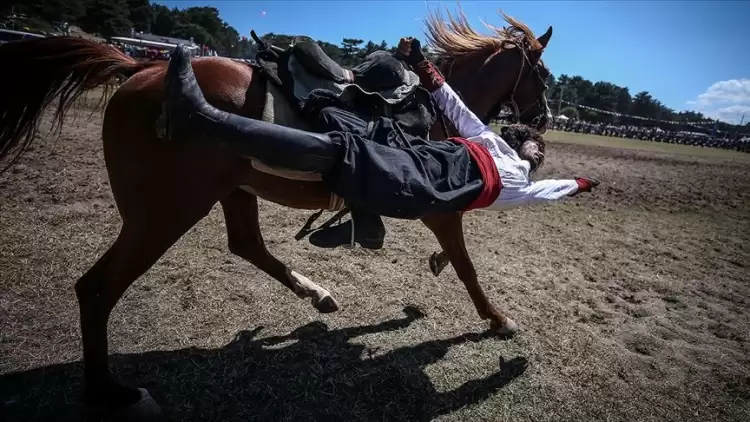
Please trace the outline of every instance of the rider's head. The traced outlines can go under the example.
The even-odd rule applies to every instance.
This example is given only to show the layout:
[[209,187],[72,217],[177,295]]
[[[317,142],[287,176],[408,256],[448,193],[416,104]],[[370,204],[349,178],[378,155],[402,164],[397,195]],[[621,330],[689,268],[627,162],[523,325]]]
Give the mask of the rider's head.
[[525,125],[519,124],[512,124],[501,129],[501,136],[518,154],[520,158],[529,162],[531,166],[531,173],[537,170],[543,165],[545,157],[545,142],[541,134],[536,130]]

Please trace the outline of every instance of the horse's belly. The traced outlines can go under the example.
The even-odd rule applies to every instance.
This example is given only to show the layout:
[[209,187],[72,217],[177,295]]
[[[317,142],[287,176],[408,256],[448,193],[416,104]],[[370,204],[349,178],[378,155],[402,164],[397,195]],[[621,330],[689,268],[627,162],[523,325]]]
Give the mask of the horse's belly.
[[336,195],[330,192],[321,181],[304,181],[285,178],[266,173],[253,168],[246,182],[241,185],[242,189],[268,201],[293,208],[304,209],[317,209],[338,210],[343,207],[343,201]]

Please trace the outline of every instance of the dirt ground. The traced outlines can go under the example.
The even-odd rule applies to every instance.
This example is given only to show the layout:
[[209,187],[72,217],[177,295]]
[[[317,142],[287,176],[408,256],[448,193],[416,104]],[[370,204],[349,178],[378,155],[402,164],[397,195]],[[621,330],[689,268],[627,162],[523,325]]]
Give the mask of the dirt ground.
[[[337,314],[321,315],[277,282],[227,250],[222,214],[218,206],[129,289],[110,320],[110,349],[113,371],[123,380],[148,388],[173,420],[269,420],[614,421],[750,421],[750,162],[747,155],[724,158],[653,152],[551,142],[548,164],[538,177],[593,175],[605,182],[596,193],[562,203],[500,213],[472,212],[465,219],[467,245],[489,297],[519,323],[523,331],[510,341],[487,336],[466,292],[449,266],[438,278],[429,273],[427,258],[439,245],[420,222],[387,220],[389,234],[384,250],[320,250],[292,238],[310,213],[261,202],[262,226],[271,252],[330,291],[343,306]],[[57,143],[42,143],[0,179],[0,420],[81,420],[81,348],[74,283],[111,244],[121,224],[107,182],[100,141],[100,115],[70,122]]]

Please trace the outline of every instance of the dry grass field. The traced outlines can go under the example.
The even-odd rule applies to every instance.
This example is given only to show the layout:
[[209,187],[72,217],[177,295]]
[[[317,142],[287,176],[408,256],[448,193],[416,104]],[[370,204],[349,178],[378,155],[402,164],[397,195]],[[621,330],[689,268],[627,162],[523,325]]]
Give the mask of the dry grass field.
[[[261,202],[262,226],[271,252],[333,293],[343,307],[338,313],[322,315],[271,278],[228,252],[222,214],[218,206],[128,290],[109,321],[112,370],[123,380],[148,388],[172,420],[231,421],[238,420],[337,421],[401,420],[410,421],[748,421],[750,413],[750,155],[551,132],[547,165],[538,177],[591,175],[604,180],[597,192],[560,203],[500,213],[472,212],[464,219],[467,244],[482,283],[491,299],[520,324],[522,332],[507,341],[486,334],[464,288],[450,267],[434,278],[426,261],[439,244],[419,222],[387,220],[389,232],[384,250],[320,250],[292,238],[310,213]],[[114,241],[120,222],[108,184],[100,143],[101,116],[85,116],[69,123],[57,142],[41,143],[0,179],[0,420],[59,421],[81,419],[81,355],[78,309],[72,285]]]

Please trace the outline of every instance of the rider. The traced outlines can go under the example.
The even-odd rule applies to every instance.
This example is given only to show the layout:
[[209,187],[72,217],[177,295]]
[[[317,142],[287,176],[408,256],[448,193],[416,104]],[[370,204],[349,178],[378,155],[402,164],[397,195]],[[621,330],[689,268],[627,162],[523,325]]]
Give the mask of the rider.
[[407,219],[417,219],[431,214],[481,209],[502,210],[522,205],[556,200],[590,191],[600,182],[587,176],[574,179],[531,181],[529,175],[543,164],[545,144],[540,134],[533,129],[515,124],[502,132],[515,149],[470,111],[446,82],[436,67],[424,58],[418,40],[407,39],[405,56],[436,103],[461,136],[438,142],[408,137],[391,119],[379,118],[370,132],[360,131],[356,125],[342,129],[341,119],[349,123],[358,119],[353,113],[332,107],[322,111],[314,129],[324,133],[314,133],[252,119],[219,110],[207,103],[195,79],[187,50],[180,45],[172,54],[166,79],[166,114],[169,139],[200,139],[218,144],[241,155],[255,158],[269,166],[300,171],[321,173],[324,184],[334,193],[346,200],[352,211],[352,223],[334,232],[333,245],[350,243],[352,226],[356,243],[373,249],[382,247],[385,230],[379,215]]

